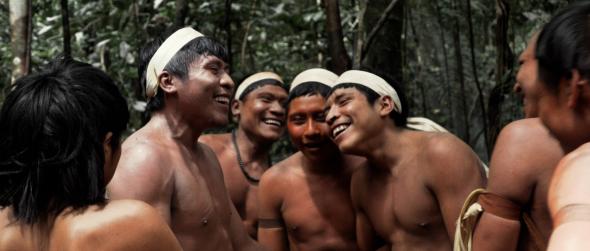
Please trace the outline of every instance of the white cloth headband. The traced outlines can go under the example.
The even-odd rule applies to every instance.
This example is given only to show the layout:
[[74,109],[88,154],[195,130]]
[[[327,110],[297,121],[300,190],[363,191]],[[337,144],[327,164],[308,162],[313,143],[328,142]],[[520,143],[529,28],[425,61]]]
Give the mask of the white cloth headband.
[[291,91],[296,87],[304,83],[311,82],[318,82],[323,84],[329,87],[333,87],[335,83],[339,76],[330,71],[320,68],[313,68],[304,71],[298,74],[294,79],[291,84],[289,92]]
[[394,103],[394,110],[401,114],[402,108],[399,96],[393,87],[380,77],[374,74],[368,72],[357,70],[350,70],[341,74],[337,81],[336,80],[335,86],[339,84],[348,83],[353,83],[362,85],[374,91],[381,96],[390,96]]
[[164,68],[176,53],[186,44],[196,38],[203,36],[201,33],[189,27],[185,27],[176,31],[163,42],[154,54],[150,60],[146,72],[146,95],[149,100],[156,95],[159,84],[158,77],[162,72]]
[[234,100],[238,100],[247,87],[262,80],[273,80],[277,81],[281,83],[281,85],[284,84],[284,83],[281,77],[275,73],[271,72],[261,72],[254,74],[244,80],[238,87],[234,96]]

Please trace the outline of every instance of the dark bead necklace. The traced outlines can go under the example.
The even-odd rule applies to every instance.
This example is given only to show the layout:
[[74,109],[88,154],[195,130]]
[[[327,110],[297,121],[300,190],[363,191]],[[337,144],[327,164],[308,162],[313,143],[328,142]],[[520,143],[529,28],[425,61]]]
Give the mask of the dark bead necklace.
[[[253,177],[249,174],[245,168],[245,165],[241,157],[241,156],[237,142],[236,137],[236,129],[232,130],[232,141],[235,151],[236,151],[237,161],[239,165],[240,169],[248,181],[256,185],[258,184],[260,179],[258,178]],[[268,162],[268,167],[272,166],[271,165],[270,157],[269,155]]]

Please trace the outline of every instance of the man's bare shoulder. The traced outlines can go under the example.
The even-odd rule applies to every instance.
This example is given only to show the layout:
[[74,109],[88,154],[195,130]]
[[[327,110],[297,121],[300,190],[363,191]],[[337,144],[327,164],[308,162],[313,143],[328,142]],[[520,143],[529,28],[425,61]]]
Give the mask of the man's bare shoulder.
[[421,149],[423,149],[422,153],[424,158],[430,160],[431,163],[445,163],[440,160],[453,161],[479,161],[476,154],[473,151],[467,144],[451,133],[439,132],[415,132],[422,134],[423,140],[419,140]]
[[590,143],[586,143],[564,157],[559,163],[555,171],[551,184],[549,195],[550,208],[553,215],[558,210],[568,205],[575,204],[590,204],[590,199],[587,194],[590,194],[590,186],[588,182],[590,179],[590,155]]
[[537,183],[547,184],[547,180],[551,175],[559,159],[563,156],[563,152],[557,141],[551,136],[546,128],[542,125],[540,120],[536,118],[519,120],[511,123],[502,129],[497,139],[490,163],[490,171],[488,187],[489,191],[523,204],[530,200],[530,195]]
[[104,206],[92,206],[80,214],[73,214],[64,217],[73,217],[70,221],[68,236],[71,241],[72,250],[179,250],[179,245],[168,226],[157,211],[147,204],[139,201],[131,200],[119,200],[110,202]]
[[302,176],[303,175],[302,166],[302,162],[303,154],[300,152],[296,152],[296,153],[281,161],[277,163],[270,168],[266,171],[264,173],[261,178],[261,183],[274,184],[279,185]]
[[224,151],[230,147],[232,143],[231,140],[231,134],[229,133],[225,133],[221,134],[211,134],[201,135],[198,140],[198,141],[207,145],[215,152],[219,154]]

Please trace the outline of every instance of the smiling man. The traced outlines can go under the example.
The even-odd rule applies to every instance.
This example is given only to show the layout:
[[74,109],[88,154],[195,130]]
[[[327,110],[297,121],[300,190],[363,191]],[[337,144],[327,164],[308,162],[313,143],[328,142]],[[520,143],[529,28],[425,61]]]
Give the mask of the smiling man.
[[456,220],[466,197],[474,189],[485,185],[484,171],[475,153],[465,144],[454,136],[448,133],[412,131],[405,128],[408,111],[403,99],[402,93],[392,87],[393,81],[386,81],[383,77],[364,71],[352,70],[344,73],[339,77],[329,96],[326,107],[328,112],[326,119],[331,131],[331,136],[341,152],[366,157],[369,164],[354,173],[351,186],[351,194],[356,213],[356,227],[358,243],[361,250],[374,250],[384,246],[388,250],[451,250]]
[[206,129],[227,124],[227,114],[229,110],[229,99],[234,87],[234,83],[228,73],[226,49],[222,45],[190,28],[184,28],[175,32],[162,43],[155,42],[142,51],[140,71],[145,74],[145,81],[141,81],[148,99],[147,109],[152,114],[149,122],[126,139],[122,146],[121,158],[113,179],[107,188],[111,199],[135,199],[144,201],[156,208],[165,219],[178,239],[184,250],[257,250],[258,246],[247,234],[224,186],[223,176],[214,152],[204,144],[197,143],[198,136]]
[[310,69],[301,73],[294,79],[290,89],[287,122],[288,132],[293,143],[300,151],[274,166],[265,173],[261,180],[259,194],[259,242],[271,250],[357,250],[355,234],[354,213],[349,195],[350,177],[356,163],[361,163],[359,158],[343,156],[329,138],[329,128],[325,121],[324,108],[326,96],[337,77],[334,73],[323,69]]
[[247,230],[252,237],[256,238],[257,224],[257,198],[258,182],[263,173],[271,166],[269,153],[273,143],[279,139],[284,132],[285,111],[284,104],[287,98],[287,92],[279,75],[271,72],[260,72],[247,77],[237,89],[232,105],[232,115],[237,119],[238,125],[231,133],[221,134],[212,134],[201,136],[200,141],[210,146],[216,154],[222,167],[226,187],[234,204],[240,215]]

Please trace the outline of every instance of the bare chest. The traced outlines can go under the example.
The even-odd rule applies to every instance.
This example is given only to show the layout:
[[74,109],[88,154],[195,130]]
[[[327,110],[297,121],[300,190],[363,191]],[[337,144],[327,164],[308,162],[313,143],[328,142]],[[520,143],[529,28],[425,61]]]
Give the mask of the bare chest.
[[446,235],[444,224],[440,210],[435,198],[418,175],[402,175],[395,178],[388,178],[378,179],[371,181],[367,180],[367,188],[363,193],[363,203],[362,208],[379,237],[391,243],[412,241],[416,241],[442,231]]

